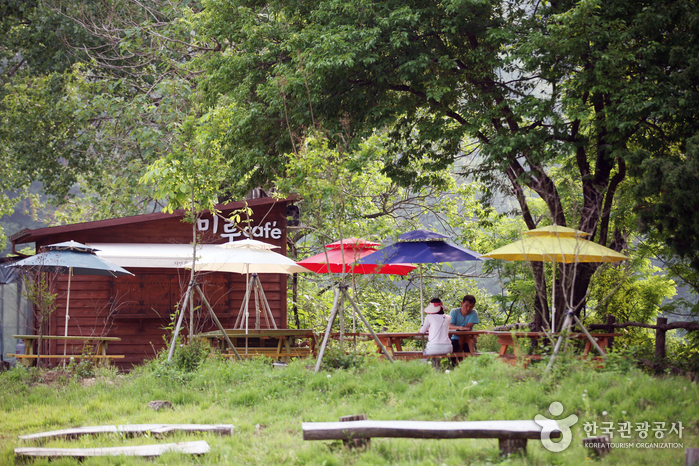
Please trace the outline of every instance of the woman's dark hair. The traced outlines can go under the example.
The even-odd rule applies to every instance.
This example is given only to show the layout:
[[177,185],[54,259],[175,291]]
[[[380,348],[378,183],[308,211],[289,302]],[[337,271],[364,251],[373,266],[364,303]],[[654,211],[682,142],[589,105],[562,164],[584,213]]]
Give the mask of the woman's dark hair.
[[435,313],[438,314],[442,314],[443,316],[444,312],[443,308],[440,308],[439,312]]

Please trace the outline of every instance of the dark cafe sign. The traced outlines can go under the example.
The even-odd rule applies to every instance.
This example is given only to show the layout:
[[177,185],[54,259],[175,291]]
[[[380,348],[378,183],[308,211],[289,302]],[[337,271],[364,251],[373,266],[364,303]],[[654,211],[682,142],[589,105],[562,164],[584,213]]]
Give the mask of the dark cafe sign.
[[282,230],[277,225],[277,221],[268,221],[255,226],[245,228],[237,226],[235,222],[226,219],[222,219],[217,216],[213,216],[213,218],[203,218],[197,219],[197,230],[201,232],[207,232],[228,239],[229,242],[239,238],[269,239],[278,240],[282,238]]

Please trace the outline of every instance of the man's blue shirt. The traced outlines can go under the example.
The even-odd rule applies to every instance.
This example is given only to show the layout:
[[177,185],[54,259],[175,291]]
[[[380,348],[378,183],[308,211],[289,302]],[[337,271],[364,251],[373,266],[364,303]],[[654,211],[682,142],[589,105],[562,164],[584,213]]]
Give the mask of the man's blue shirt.
[[[461,307],[450,310],[450,315],[451,319],[450,324],[456,326],[462,327],[468,324],[473,323],[474,325],[479,323],[477,311],[473,310],[465,316],[461,315]],[[460,338],[456,335],[452,335],[452,340],[457,340]]]

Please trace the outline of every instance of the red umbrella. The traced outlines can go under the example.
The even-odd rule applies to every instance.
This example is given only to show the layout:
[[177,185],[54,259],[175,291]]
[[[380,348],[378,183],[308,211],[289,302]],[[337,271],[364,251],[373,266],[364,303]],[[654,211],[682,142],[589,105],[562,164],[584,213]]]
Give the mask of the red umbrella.
[[340,242],[336,242],[326,245],[327,251],[297,262],[297,264],[317,273],[340,273],[371,274],[389,274],[406,275],[417,266],[410,264],[353,264],[358,260],[376,251],[380,244],[356,238],[349,238]]
[[[380,244],[356,238],[349,238],[340,242],[336,242],[326,245],[327,251],[297,262],[297,264],[317,273],[353,273],[352,279],[354,280],[354,274],[389,274],[406,275],[417,266],[410,264],[353,264],[358,260],[376,251]],[[327,345],[333,323],[339,310],[343,308],[343,299],[348,299],[352,304],[353,309],[360,317],[371,333],[377,343],[389,360],[393,361],[390,355],[383,346],[368,322],[360,312],[351,296],[347,292],[346,286],[338,285],[335,295],[333,306],[324,338],[319,351],[315,371],[319,371],[324,352]],[[341,317],[340,326],[341,340],[344,333],[344,321]],[[353,331],[356,331],[356,322],[353,317]]]

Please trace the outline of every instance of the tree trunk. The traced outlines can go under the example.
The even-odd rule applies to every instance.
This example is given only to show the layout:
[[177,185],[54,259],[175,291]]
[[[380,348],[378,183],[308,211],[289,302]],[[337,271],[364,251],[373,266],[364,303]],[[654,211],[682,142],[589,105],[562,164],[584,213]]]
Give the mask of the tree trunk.
[[665,359],[666,355],[665,346],[666,335],[667,329],[665,326],[667,325],[667,318],[659,317],[657,320],[656,336],[655,347],[655,355],[656,359],[661,360]]

